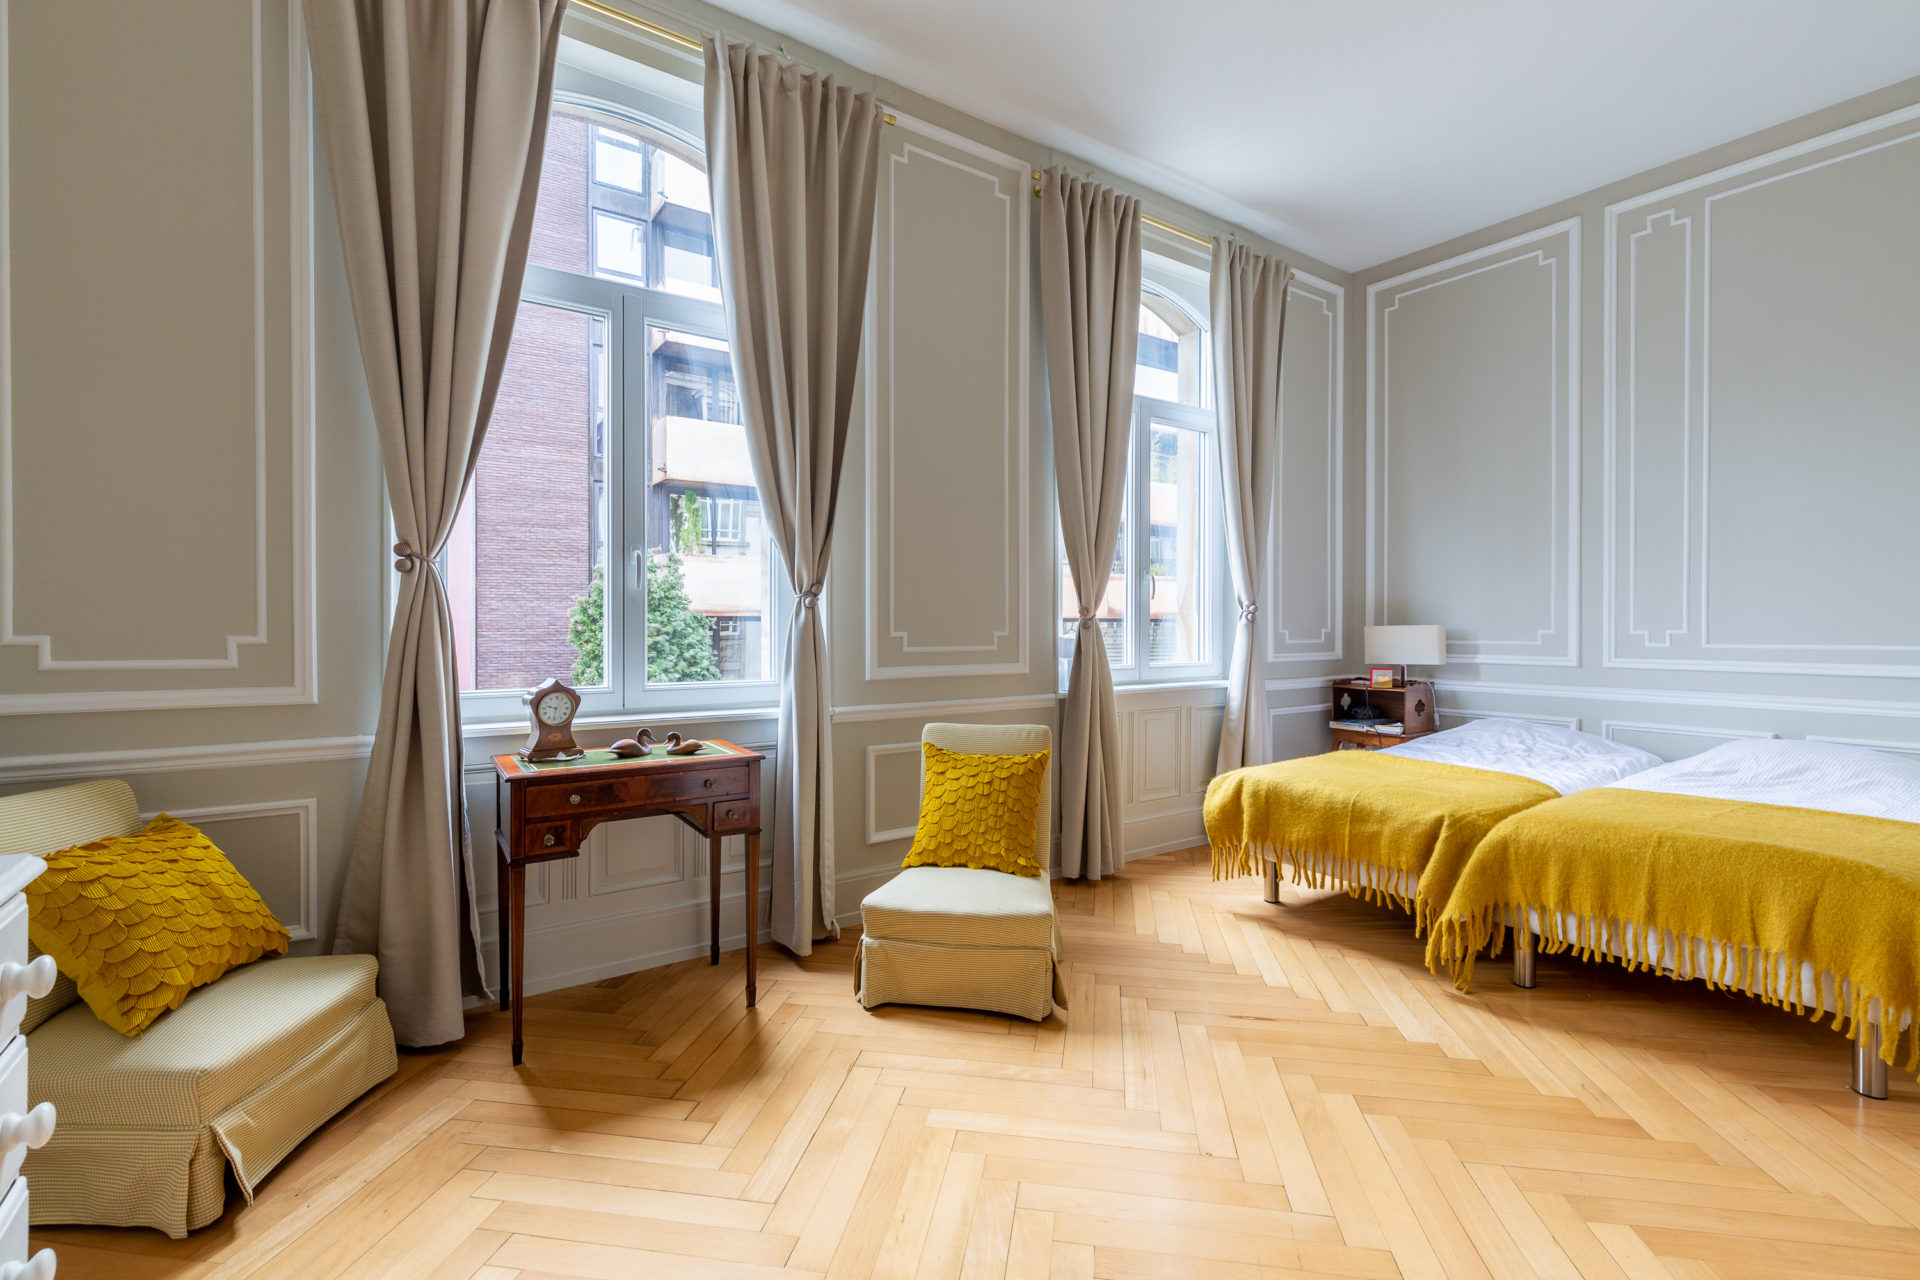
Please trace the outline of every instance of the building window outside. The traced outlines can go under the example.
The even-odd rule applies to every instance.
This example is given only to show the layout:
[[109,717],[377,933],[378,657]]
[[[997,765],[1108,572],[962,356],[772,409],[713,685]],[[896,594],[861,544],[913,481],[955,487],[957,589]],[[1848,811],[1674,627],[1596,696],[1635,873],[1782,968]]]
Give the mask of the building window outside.
[[767,696],[746,687],[771,679],[773,588],[771,558],[724,335],[704,164],[696,147],[606,106],[560,99],[552,113],[521,306],[493,417],[446,559],[461,683],[470,714],[505,714],[516,692],[555,675],[588,690],[588,712]]
[[[1133,433],[1120,532],[1105,591],[1095,613],[1117,684],[1212,677],[1219,664],[1212,614],[1222,596],[1217,587],[1218,483],[1212,473],[1213,413],[1206,403],[1205,328],[1188,306],[1150,284],[1143,289],[1136,365]],[[1061,687],[1070,665],[1079,599],[1071,571],[1062,563]],[[1144,653],[1136,647],[1136,635],[1144,628]]]

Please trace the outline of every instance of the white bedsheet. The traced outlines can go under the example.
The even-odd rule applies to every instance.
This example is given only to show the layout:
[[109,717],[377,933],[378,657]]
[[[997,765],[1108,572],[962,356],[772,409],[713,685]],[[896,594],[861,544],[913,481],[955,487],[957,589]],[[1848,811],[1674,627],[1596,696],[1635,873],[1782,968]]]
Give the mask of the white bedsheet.
[[1623,788],[1802,808],[1920,823],[1920,762],[1868,749],[1821,742],[1761,739],[1728,742],[1693,757],[1669,763],[1608,784]]
[[1388,754],[1517,775],[1539,781],[1564,795],[1611,783],[1661,764],[1659,758],[1648,752],[1564,727],[1510,719],[1478,719],[1383,751]]

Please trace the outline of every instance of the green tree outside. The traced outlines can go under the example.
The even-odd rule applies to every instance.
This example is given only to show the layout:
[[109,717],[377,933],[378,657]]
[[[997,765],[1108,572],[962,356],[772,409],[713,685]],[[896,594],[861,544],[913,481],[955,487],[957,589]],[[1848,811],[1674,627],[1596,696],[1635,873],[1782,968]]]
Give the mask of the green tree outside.
[[[647,565],[647,602],[648,624],[647,661],[649,682],[660,683],[716,681],[722,677],[713,648],[713,623],[693,609],[686,593],[680,557],[671,554],[650,559]],[[577,686],[587,687],[605,684],[605,587],[603,574],[597,566],[586,592],[574,601],[569,612],[568,642],[576,654],[572,677]]]

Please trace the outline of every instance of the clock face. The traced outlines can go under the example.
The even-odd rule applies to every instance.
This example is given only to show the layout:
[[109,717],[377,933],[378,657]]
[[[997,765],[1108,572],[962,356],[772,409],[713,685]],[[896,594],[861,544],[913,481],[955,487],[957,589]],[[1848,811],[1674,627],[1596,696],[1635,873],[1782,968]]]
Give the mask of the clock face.
[[556,691],[548,694],[541,698],[536,709],[539,720],[549,726],[558,726],[568,723],[573,713],[573,703],[566,693]]

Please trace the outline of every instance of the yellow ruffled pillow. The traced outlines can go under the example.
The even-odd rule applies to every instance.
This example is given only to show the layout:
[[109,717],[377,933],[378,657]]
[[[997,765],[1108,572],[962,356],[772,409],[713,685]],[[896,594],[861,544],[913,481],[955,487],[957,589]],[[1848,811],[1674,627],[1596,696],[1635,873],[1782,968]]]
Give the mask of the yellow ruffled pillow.
[[136,834],[90,842],[46,856],[47,870],[27,890],[30,940],[75,981],[80,996],[103,1023],[127,1036],[137,1035],[163,1013],[180,1006],[190,991],[268,953],[285,953],[290,934],[222,852],[197,828],[163,813]]
[[903,867],[926,865],[983,868],[1036,878],[1045,872],[1035,856],[1036,821],[1049,752],[1015,754],[957,753],[924,742],[925,784],[917,828]]

